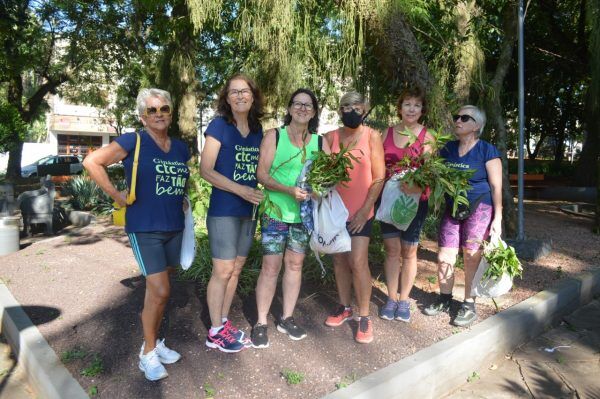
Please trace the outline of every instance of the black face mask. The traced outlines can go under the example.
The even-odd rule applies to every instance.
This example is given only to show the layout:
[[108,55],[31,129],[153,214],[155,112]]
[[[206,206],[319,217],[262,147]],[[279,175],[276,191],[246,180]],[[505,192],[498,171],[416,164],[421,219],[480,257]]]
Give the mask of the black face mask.
[[358,127],[359,127],[363,120],[363,119],[362,115],[361,115],[354,110],[352,110],[348,112],[342,112],[341,120],[342,120],[343,125],[349,128],[354,129]]

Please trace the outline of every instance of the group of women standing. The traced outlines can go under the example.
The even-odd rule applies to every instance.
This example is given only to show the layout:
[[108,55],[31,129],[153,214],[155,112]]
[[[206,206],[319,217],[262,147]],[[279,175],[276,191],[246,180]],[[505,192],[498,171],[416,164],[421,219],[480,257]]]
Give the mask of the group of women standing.
[[[205,130],[206,141],[201,156],[200,173],[213,187],[206,221],[213,265],[207,296],[211,325],[204,344],[225,352],[238,352],[246,347],[265,348],[269,346],[267,318],[283,263],[284,269],[282,280],[283,311],[276,322],[277,330],[293,340],[305,339],[307,331],[295,321],[293,315],[301,286],[302,268],[310,236],[300,217],[300,203],[312,195],[296,183],[305,163],[314,158],[317,151],[335,152],[348,147],[354,156],[349,182],[336,188],[348,210],[347,230],[351,238],[351,251],[332,255],[339,302],[324,322],[327,326],[336,327],[353,318],[358,321],[355,336],[356,342],[367,343],[373,341],[373,327],[370,315],[372,280],[368,260],[368,250],[377,202],[386,179],[398,171],[398,162],[409,155],[417,168],[420,155],[431,151],[432,136],[421,122],[427,110],[425,93],[417,89],[404,90],[398,101],[399,122],[382,134],[362,124],[370,106],[361,94],[352,91],[341,97],[338,112],[343,126],[322,136],[317,135],[319,104],[314,93],[306,89],[298,89],[290,96],[283,126],[263,132],[260,119],[263,115],[261,94],[255,83],[245,75],[235,75],[226,82],[218,97],[217,116]],[[103,167],[122,160],[130,184],[134,161],[139,163],[137,200],[128,206],[126,228],[135,257],[146,280],[146,295],[142,317],[144,336],[139,367],[150,381],[168,376],[163,364],[176,362],[181,356],[158,339],[158,330],[170,292],[169,275],[171,268],[178,265],[183,226],[184,186],[190,172],[185,165],[190,155],[181,141],[168,136],[172,105],[169,93],[156,89],[143,89],[138,98],[138,109],[144,128],[141,132],[122,135],[108,146],[89,154],[84,163],[92,179],[121,206],[127,200],[110,182]],[[466,280],[465,301],[453,323],[467,326],[477,318],[474,303],[470,295],[470,285],[481,256],[480,244],[490,231],[501,234],[501,169],[498,151],[490,144],[478,138],[485,124],[485,115],[476,107],[466,106],[454,117],[457,140],[449,143],[441,153],[453,168],[475,169],[468,198],[475,205],[468,219],[460,221],[445,213],[440,232],[439,275],[441,296],[423,312],[432,315],[448,310],[452,299],[453,268],[460,246],[463,250]],[[421,193],[417,214],[405,232],[383,223],[381,228],[386,254],[384,267],[389,298],[379,313],[381,319],[410,321],[409,295],[417,273],[417,243],[427,213],[428,187],[401,186],[404,193]],[[228,317],[240,274],[252,244],[257,224],[257,207],[266,196],[270,205],[261,217],[262,266],[256,288],[257,321],[249,337],[231,323]],[[351,305],[353,290],[358,313],[355,318]],[[142,139],[137,162],[136,139]],[[413,133],[417,140],[411,143],[406,131]],[[256,188],[259,182],[264,186],[264,192]]]

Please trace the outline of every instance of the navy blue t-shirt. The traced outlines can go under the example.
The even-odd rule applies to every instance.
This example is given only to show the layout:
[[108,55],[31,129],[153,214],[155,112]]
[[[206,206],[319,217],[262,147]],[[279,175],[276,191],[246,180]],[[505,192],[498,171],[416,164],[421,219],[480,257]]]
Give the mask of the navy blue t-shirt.
[[[136,201],[127,207],[125,229],[127,233],[140,232],[161,232],[180,231],[184,229],[183,197],[185,193],[186,183],[189,177],[189,170],[186,164],[190,157],[189,151],[186,144],[179,140],[171,138],[171,147],[168,153],[164,152],[155,142],[149,134],[144,131],[140,131],[141,139],[136,184]],[[123,161],[128,186],[131,187],[131,178],[136,141],[136,133],[129,133],[118,137],[114,140],[129,153]]]
[[460,157],[458,153],[459,140],[448,142],[440,152],[441,156],[446,159],[447,165],[456,169],[469,170],[476,170],[469,180],[472,189],[468,191],[468,200],[472,205],[481,195],[481,202],[492,206],[491,190],[485,165],[488,161],[500,157],[498,149],[493,145],[483,140],[479,140],[472,149],[467,152],[464,156]]
[[[244,138],[235,125],[228,123],[223,117],[217,117],[211,121],[204,134],[212,137],[221,143],[218,155],[215,163],[214,170],[236,183],[254,188],[257,186],[256,172],[258,163],[260,145],[263,135],[263,131],[251,132]],[[244,217],[251,216],[253,205],[235,194],[213,187],[207,216],[229,216]]]

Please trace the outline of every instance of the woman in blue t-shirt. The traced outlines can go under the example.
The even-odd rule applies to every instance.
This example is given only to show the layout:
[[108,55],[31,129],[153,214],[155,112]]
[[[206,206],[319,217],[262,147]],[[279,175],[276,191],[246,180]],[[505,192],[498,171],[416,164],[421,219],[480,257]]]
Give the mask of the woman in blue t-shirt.
[[[181,357],[178,353],[166,347],[163,340],[158,340],[158,331],[170,293],[169,269],[179,265],[184,225],[183,203],[189,171],[187,164],[190,155],[186,144],[168,135],[173,107],[170,94],[162,89],[141,89],[137,99],[137,109],[144,129],[137,133],[130,133],[119,136],[110,144],[89,154],[83,163],[91,178],[122,207],[127,206],[125,229],[129,237],[134,256],[146,281],[144,305],[141,316],[144,338],[139,357],[139,369],[144,372],[147,380],[155,381],[168,376],[163,364],[175,363]],[[122,160],[129,188],[131,183],[136,144],[139,135],[140,143],[135,192],[137,198],[133,204],[126,205],[126,195],[115,188],[107,175],[105,167]]]
[[205,132],[206,139],[201,157],[200,168],[201,175],[213,186],[206,220],[213,267],[212,274],[207,289],[207,300],[211,321],[211,326],[205,344],[211,348],[216,348],[224,352],[238,352],[250,343],[244,333],[235,328],[228,319],[228,315],[240,274],[252,244],[256,227],[255,210],[263,198],[262,192],[256,188],[257,184],[256,172],[263,133],[260,119],[263,115],[261,94],[255,83],[245,75],[236,75],[229,79],[219,94],[217,111],[219,116],[210,123]]
[[486,121],[485,113],[475,106],[467,105],[462,107],[454,118],[456,140],[447,143],[439,154],[446,159],[446,164],[454,168],[475,171],[469,181],[472,188],[468,192],[470,214],[466,217],[451,217],[452,204],[448,203],[440,227],[439,236],[438,271],[440,290],[440,296],[437,301],[424,310],[426,315],[435,315],[450,309],[454,279],[454,265],[460,248],[462,246],[465,277],[465,300],[452,324],[459,326],[468,326],[477,319],[474,299],[471,295],[471,284],[482,256],[481,243],[488,238],[489,233],[498,238],[501,234],[502,212],[502,166],[499,152],[495,146],[479,138]]

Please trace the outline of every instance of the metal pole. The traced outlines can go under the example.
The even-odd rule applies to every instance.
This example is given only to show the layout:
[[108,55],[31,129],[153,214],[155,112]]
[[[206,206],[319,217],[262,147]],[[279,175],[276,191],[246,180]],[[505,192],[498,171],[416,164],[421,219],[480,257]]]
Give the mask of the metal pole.
[[519,101],[518,105],[519,111],[519,127],[518,150],[518,227],[517,240],[524,240],[524,225],[523,221],[524,217],[523,201],[524,193],[524,181],[523,177],[524,173],[524,31],[524,11],[523,0],[519,0],[518,21],[518,83]]

